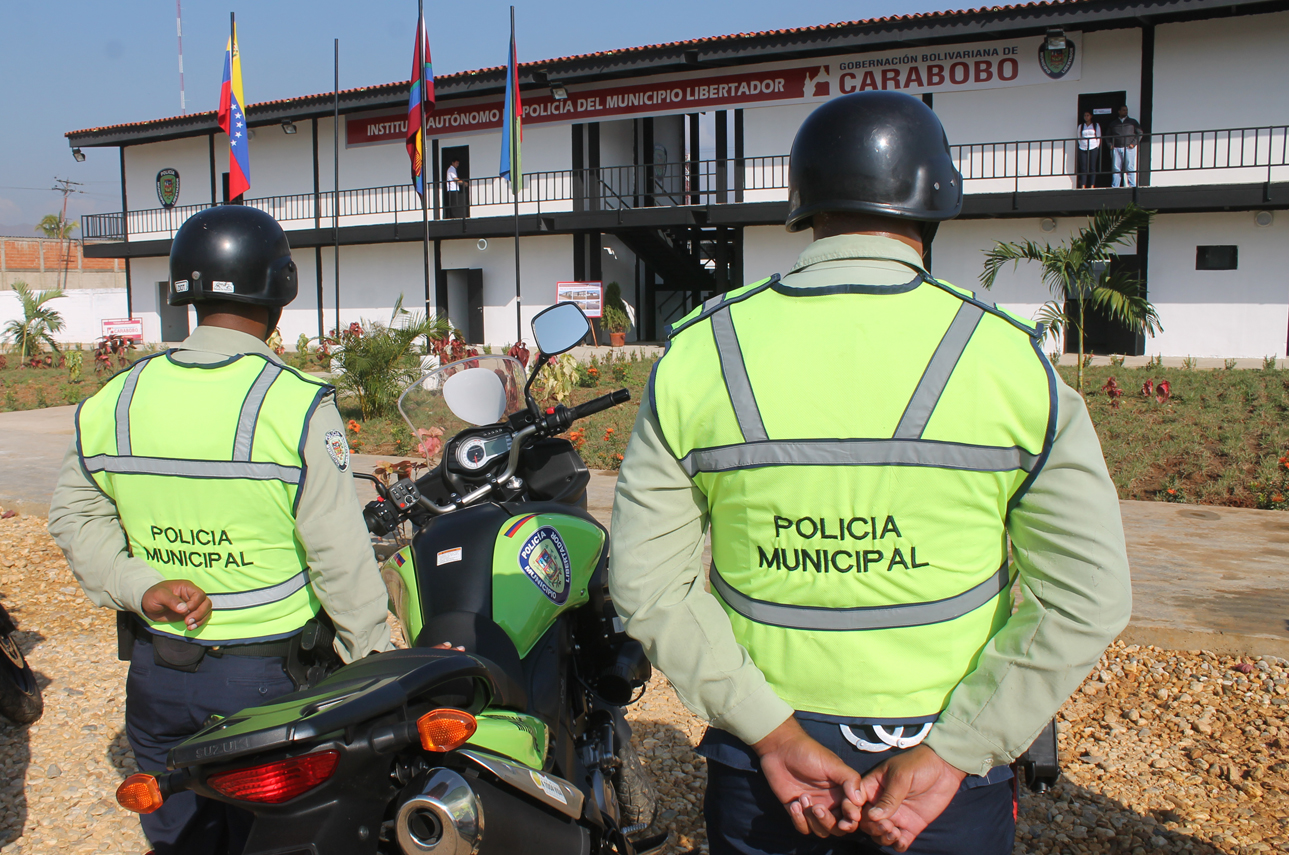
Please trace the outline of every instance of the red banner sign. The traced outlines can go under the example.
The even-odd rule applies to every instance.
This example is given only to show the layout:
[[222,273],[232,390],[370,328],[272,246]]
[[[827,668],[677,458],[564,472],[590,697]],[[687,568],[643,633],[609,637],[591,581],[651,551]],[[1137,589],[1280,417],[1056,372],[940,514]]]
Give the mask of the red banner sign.
[[[900,90],[912,94],[1028,85],[1079,77],[1081,33],[1067,34],[1068,47],[1056,53],[1046,49],[1042,36],[977,44],[876,52],[824,58],[815,64],[777,63],[746,71],[674,74],[639,82],[612,83],[573,90],[559,101],[548,93],[526,92],[523,101],[524,124],[571,123],[632,116],[692,113],[706,110],[819,100],[864,90]],[[430,137],[477,133],[501,127],[502,97],[468,105],[442,104],[427,116],[427,130]],[[406,140],[406,113],[400,111],[347,118],[346,141],[349,146]]]

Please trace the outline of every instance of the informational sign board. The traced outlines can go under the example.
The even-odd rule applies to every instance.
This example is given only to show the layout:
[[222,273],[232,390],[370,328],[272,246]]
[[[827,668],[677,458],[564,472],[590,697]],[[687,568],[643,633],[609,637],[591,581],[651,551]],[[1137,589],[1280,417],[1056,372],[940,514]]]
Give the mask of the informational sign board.
[[562,302],[566,301],[575,303],[581,308],[588,318],[601,318],[603,311],[603,287],[600,281],[591,282],[556,282],[556,302]]
[[131,318],[129,319],[106,319],[101,321],[102,337],[115,336],[121,336],[140,343],[143,338],[143,320]]
[[[742,68],[699,70],[660,75],[647,78],[569,86],[567,99],[557,100],[545,89],[524,94],[523,124],[577,123],[617,117],[695,113],[706,110],[822,102],[839,95],[872,90],[901,91],[911,95],[1020,86],[1081,79],[1082,32],[1066,32],[1063,46],[1056,50],[1043,35],[990,41],[840,54],[808,61],[789,60]],[[503,99],[499,96],[441,102],[426,120],[430,137],[479,133],[501,127]],[[406,138],[406,109],[347,116],[346,145],[404,142]]]

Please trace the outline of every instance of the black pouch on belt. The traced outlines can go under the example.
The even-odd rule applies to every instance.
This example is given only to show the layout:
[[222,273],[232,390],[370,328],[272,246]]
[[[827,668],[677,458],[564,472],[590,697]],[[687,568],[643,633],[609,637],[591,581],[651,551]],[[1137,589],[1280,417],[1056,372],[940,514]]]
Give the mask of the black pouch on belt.
[[343,663],[334,650],[335,627],[325,611],[320,611],[317,616],[306,623],[287,655],[285,669],[298,691],[312,687],[338,668]]
[[174,670],[191,673],[197,671],[206,653],[206,646],[167,636],[154,634],[150,640],[152,645],[154,665]]

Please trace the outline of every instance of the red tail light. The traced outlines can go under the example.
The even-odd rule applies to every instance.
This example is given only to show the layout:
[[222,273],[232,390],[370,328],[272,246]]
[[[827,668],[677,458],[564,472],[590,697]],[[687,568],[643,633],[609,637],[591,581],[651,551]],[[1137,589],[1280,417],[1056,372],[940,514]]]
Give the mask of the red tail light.
[[207,783],[218,792],[235,799],[272,804],[279,804],[290,800],[325,782],[333,773],[339,761],[339,751],[329,750],[287,759],[259,766],[222,772],[209,776]]

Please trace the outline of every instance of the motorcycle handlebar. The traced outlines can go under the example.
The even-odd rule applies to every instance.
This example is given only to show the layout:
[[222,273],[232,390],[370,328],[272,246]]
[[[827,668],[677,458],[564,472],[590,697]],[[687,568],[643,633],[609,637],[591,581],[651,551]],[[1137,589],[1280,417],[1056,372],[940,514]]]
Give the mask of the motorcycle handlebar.
[[599,397],[572,408],[570,412],[572,421],[580,419],[629,401],[631,396],[629,390],[624,388]]

